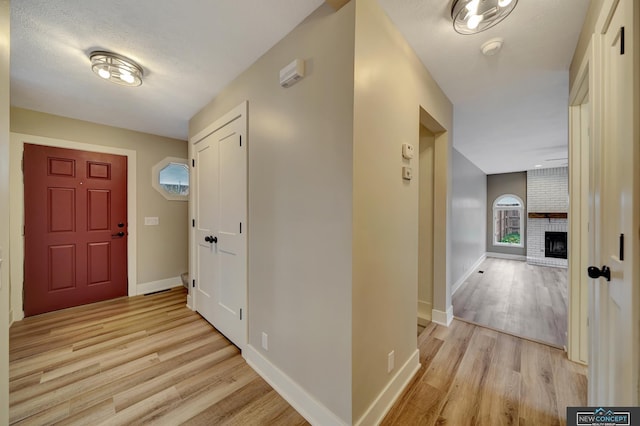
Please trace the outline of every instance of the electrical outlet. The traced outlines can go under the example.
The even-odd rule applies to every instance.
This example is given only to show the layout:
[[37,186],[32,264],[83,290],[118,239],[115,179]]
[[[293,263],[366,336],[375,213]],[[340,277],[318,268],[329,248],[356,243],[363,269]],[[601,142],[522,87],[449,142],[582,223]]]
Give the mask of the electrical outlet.
[[389,373],[394,369],[395,365],[395,352],[392,350],[388,355],[388,363],[387,372]]
[[262,348],[267,351],[268,351],[268,337],[267,333],[263,332],[262,333],[262,340],[261,345],[262,343]]

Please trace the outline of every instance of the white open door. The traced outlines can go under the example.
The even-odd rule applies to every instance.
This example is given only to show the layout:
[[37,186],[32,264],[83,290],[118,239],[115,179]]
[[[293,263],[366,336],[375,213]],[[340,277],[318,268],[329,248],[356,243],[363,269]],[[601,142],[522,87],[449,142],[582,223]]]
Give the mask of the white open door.
[[246,224],[247,194],[246,103],[226,116],[222,123],[209,128],[200,139],[194,138],[193,155],[195,162],[193,169],[194,183],[194,205],[195,227],[192,246],[195,259],[195,288],[194,301],[196,310],[239,348],[243,350],[247,340],[246,317],[247,282],[246,242],[247,228]]
[[640,197],[638,182],[638,144],[634,121],[637,117],[634,101],[636,83],[634,74],[635,46],[633,22],[634,8],[638,6],[634,0],[620,0],[601,40],[602,77],[597,84],[602,84],[602,138],[596,158],[601,168],[599,190],[599,199],[596,205],[599,224],[596,252],[601,262],[590,269],[590,276],[602,275],[593,282],[590,296],[592,300],[590,336],[591,341],[589,358],[590,366],[589,406],[634,406],[638,404],[638,368],[639,356],[638,297],[639,267],[638,263],[639,235],[638,204]]

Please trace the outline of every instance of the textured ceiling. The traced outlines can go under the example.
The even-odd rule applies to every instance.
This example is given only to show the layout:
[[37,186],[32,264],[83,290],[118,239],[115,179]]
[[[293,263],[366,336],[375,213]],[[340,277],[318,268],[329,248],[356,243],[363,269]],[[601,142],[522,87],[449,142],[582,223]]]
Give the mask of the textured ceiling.
[[[186,139],[189,119],[213,98],[216,94],[320,5],[323,0],[180,0],[11,0],[11,102],[14,106],[172,137]],[[144,68],[145,78],[142,86],[135,88],[122,87],[99,79],[90,70],[88,55],[92,50],[108,50],[130,57]]]
[[[11,101],[14,106],[172,137],[186,139],[188,120],[230,82],[321,4],[323,0],[181,0],[11,0]],[[378,0],[454,104],[454,146],[487,174],[531,169],[536,163],[548,167],[566,164],[567,139],[568,69],[589,1],[585,0],[521,0],[507,20],[479,35],[463,36],[453,32],[449,13],[451,0]],[[122,87],[98,79],[91,73],[88,54],[97,49],[114,51],[138,61],[145,71],[144,84],[137,88]],[[483,42],[497,35],[505,39],[503,50],[495,57],[484,57],[479,50]]]
[[[451,2],[440,0],[378,0],[454,105],[454,147],[487,174],[527,170],[538,164],[548,167],[566,166],[568,134],[568,71],[589,3],[589,0],[521,0],[508,18],[485,32],[465,36],[454,32],[450,15]],[[496,36],[504,39],[503,49],[495,56],[483,56],[479,47],[486,41]]]

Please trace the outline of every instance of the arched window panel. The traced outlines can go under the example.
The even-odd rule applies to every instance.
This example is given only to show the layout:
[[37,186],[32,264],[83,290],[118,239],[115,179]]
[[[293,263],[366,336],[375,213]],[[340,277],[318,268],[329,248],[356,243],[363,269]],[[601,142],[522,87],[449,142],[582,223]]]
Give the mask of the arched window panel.
[[520,247],[524,247],[524,203],[518,196],[511,194],[503,194],[494,200],[493,209],[493,225],[494,245]]

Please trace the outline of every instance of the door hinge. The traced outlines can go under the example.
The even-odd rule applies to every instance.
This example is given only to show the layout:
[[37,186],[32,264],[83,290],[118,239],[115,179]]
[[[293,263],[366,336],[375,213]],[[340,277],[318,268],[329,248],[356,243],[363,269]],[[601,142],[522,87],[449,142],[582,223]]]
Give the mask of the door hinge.
[[242,320],[242,307],[240,310],[240,320]]
[[192,287],[196,288],[195,287],[195,283],[196,281],[194,278],[192,281]]
[[195,219],[192,219],[192,227],[195,227]]
[[620,32],[620,55],[624,55],[625,53],[625,28],[623,27],[621,27]]
[[240,222],[239,227],[239,233],[242,234],[242,222]]
[[195,159],[192,159],[192,167],[195,167]]
[[624,234],[620,234],[619,241],[619,259],[620,261],[624,261]]
[[239,139],[240,147],[242,147],[242,135],[240,135]]

